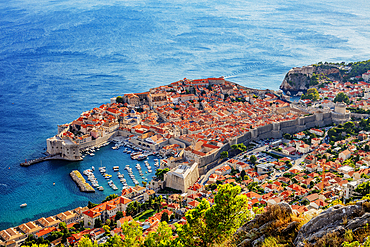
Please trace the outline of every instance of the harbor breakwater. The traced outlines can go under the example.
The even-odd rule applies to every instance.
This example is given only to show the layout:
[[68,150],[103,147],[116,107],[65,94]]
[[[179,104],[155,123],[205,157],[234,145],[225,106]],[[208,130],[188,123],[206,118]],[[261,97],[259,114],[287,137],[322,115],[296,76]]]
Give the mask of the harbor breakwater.
[[70,175],[72,179],[78,186],[81,192],[87,192],[91,193],[95,192],[95,189],[88,183],[86,181],[78,170],[73,170],[70,174]]

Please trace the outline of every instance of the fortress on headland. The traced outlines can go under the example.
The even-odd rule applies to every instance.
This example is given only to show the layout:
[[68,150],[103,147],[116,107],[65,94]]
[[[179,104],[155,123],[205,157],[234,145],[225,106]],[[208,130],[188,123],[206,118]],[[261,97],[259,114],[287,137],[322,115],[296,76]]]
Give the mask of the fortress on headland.
[[295,73],[300,73],[305,75],[312,76],[312,75],[315,71],[315,67],[313,65],[309,65],[309,66],[298,67],[294,67],[291,69],[290,69],[288,73],[294,74]]
[[[122,136],[126,138],[133,144],[147,150],[160,152],[164,156],[172,155],[179,158],[173,159],[167,159],[167,166],[173,168],[182,164],[174,161],[180,158],[192,164],[196,163],[200,174],[207,172],[207,165],[218,159],[223,151],[230,149],[231,145],[241,143],[247,144],[252,141],[268,138],[281,138],[284,133],[294,133],[314,127],[322,127],[335,123],[339,124],[350,120],[351,115],[346,109],[346,104],[337,104],[333,110],[326,108],[322,110],[318,109],[301,108],[300,105],[286,101],[277,93],[271,90],[259,90],[247,88],[220,78],[214,78],[191,80],[185,78],[169,85],[152,88],[147,92],[135,94],[126,94],[122,97],[112,98],[111,103],[102,105],[89,111],[82,113],[79,118],[69,124],[59,125],[57,135],[47,139],[47,151],[55,159],[62,159],[71,161],[82,160],[82,151],[102,144],[117,136]],[[310,73],[310,67],[299,68]]]

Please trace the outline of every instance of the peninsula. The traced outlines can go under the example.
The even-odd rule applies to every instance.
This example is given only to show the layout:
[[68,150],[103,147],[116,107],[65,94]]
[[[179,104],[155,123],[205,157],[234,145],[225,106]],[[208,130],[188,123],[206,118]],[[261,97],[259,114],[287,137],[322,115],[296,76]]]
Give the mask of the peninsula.
[[182,155],[168,162],[167,166],[172,167],[183,157],[186,161],[197,162],[201,175],[208,171],[207,167],[219,158],[222,152],[227,151],[233,144],[244,143],[248,146],[250,142],[266,138],[278,138],[287,133],[292,134],[316,126],[323,126],[333,123],[342,123],[350,120],[350,115],[345,113],[345,106],[337,105],[334,110],[326,109],[307,109],[289,101],[280,91],[250,89],[228,81],[223,78],[212,78],[191,80],[186,78],[168,85],[150,89],[148,92],[127,94],[111,99],[110,103],[82,113],[79,118],[70,123],[58,126],[58,135],[47,139],[47,152],[55,158],[73,161],[82,160],[82,151],[101,144],[117,136],[128,138],[130,142],[145,150],[159,152],[165,156],[170,153]]

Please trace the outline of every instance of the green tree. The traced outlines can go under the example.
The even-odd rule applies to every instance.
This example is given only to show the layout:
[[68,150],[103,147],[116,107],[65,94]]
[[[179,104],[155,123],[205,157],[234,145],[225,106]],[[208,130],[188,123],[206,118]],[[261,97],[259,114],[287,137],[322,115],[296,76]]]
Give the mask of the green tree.
[[31,247],[48,247],[48,244],[32,244]]
[[98,244],[94,241],[93,243],[90,238],[83,236],[85,237],[82,237],[78,243],[78,246],[81,247],[98,247]]
[[291,139],[292,137],[292,135],[288,133],[286,133],[282,136],[286,139]]
[[100,218],[96,219],[94,224],[94,228],[98,228],[102,227],[102,222]]
[[233,144],[232,146],[231,144],[231,148],[234,150],[237,150],[238,149],[238,145],[237,144]]
[[207,231],[207,226],[205,220],[205,215],[207,211],[210,207],[209,202],[203,199],[199,205],[194,209],[188,211],[185,216],[187,220],[187,224],[183,225],[176,224],[176,230],[179,236],[177,241],[187,247],[198,246],[206,246],[210,245],[213,241],[208,238]]
[[122,216],[124,216],[122,211],[118,211],[116,214],[115,218],[115,222],[116,221],[120,219],[124,217]]
[[123,103],[124,102],[122,97],[120,96],[119,95],[116,99],[116,102],[119,103]]
[[103,228],[105,232],[106,233],[108,233],[106,234],[110,233],[110,227],[107,225],[103,225],[102,229]]
[[364,196],[368,194],[370,194],[370,181],[366,182],[365,182],[357,186],[357,188],[355,190],[356,192],[361,193],[362,196]]
[[349,104],[349,97],[345,94],[343,92],[339,92],[341,93],[338,93],[334,99],[334,103],[339,102],[343,102],[347,104]]
[[223,159],[228,158],[228,152],[227,151],[223,151],[222,153],[221,151],[220,158]]
[[122,232],[125,237],[123,241],[123,246],[126,247],[138,247],[142,245],[143,244],[143,240],[142,235],[143,234],[142,229],[139,225],[139,224],[134,221],[130,221],[132,222],[124,222],[124,224],[122,226]]
[[313,101],[314,101],[318,100],[320,96],[316,88],[311,88],[307,90],[307,93],[302,95],[301,98],[302,99],[309,99]]
[[165,174],[171,170],[168,168],[164,168],[166,169],[157,169],[157,171],[155,173],[156,177],[161,180],[164,180],[164,174]]
[[188,211],[185,216],[187,220],[186,225],[181,225],[177,224],[178,241],[185,246],[210,246],[214,244],[220,244],[233,235],[242,223],[250,219],[251,215],[248,209],[248,203],[246,195],[239,195],[241,188],[238,186],[233,186],[230,184],[227,184],[218,186],[218,192],[215,198],[215,204],[210,208],[209,202],[204,199],[201,202],[196,208]]
[[144,246],[147,247],[167,247],[174,246],[172,233],[172,229],[168,226],[167,222],[160,222],[158,226],[157,231],[153,231],[148,234],[144,241]]
[[109,201],[118,197],[120,197],[116,194],[111,194],[107,196],[102,202],[103,203]]
[[310,79],[309,85],[312,86],[314,86],[318,84],[319,82],[319,75],[318,75],[314,73],[313,73]]
[[109,238],[105,244],[103,245],[106,247],[120,247],[127,246],[129,245],[124,245],[124,244],[121,237],[120,236],[115,234],[113,237]]
[[90,209],[95,207],[100,204],[91,203],[93,202],[89,201],[88,202],[88,208]]
[[241,178],[244,178],[246,174],[245,170],[242,170],[240,174]]
[[355,124],[351,121],[347,122],[344,124],[345,131],[348,132],[353,132],[354,128],[355,128]]
[[166,211],[162,213],[161,218],[161,222],[167,222],[168,224],[169,220],[169,216],[167,212]]
[[59,229],[63,230],[67,229],[67,224],[64,222],[60,222],[59,225]]
[[253,165],[254,164],[257,162],[257,159],[255,155],[251,155],[250,157],[250,161]]

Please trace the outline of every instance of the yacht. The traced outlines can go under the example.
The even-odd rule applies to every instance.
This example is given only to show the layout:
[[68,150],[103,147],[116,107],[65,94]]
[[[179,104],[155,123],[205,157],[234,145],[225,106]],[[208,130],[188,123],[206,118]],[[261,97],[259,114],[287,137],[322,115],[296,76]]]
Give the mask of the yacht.
[[27,206],[27,203],[24,203],[19,206],[22,208]]
[[113,169],[115,172],[118,171],[119,171],[119,166],[114,166]]

